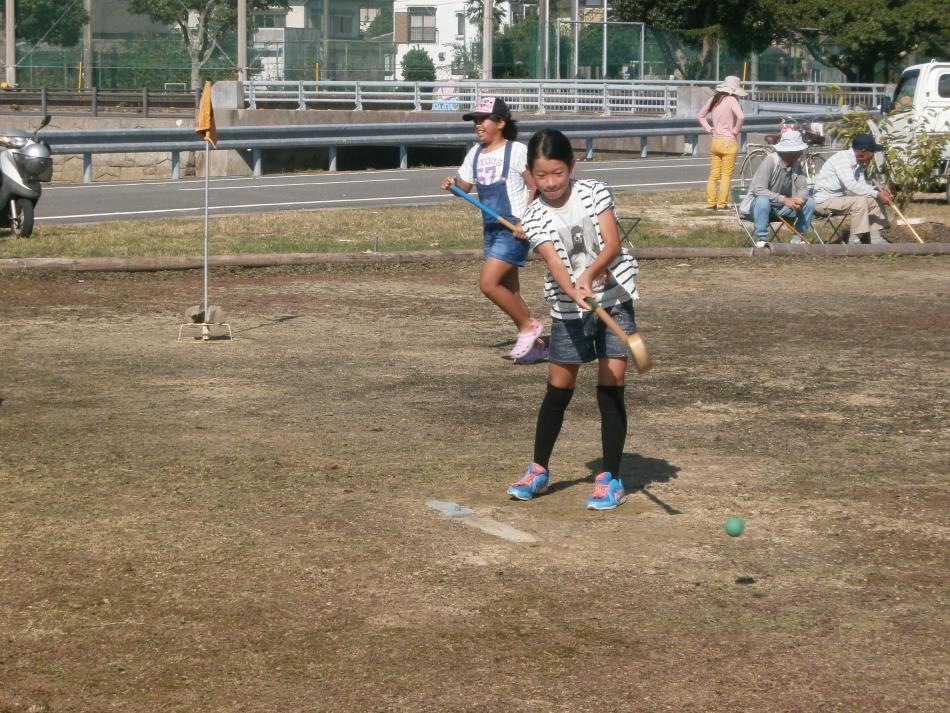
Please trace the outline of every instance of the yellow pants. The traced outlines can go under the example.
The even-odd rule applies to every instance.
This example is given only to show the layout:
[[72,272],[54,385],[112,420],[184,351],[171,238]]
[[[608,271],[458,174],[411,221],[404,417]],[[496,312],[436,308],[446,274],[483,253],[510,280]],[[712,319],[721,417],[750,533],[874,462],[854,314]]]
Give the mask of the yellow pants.
[[720,138],[714,138],[711,145],[710,168],[706,191],[706,206],[724,208],[729,202],[732,176],[734,171],[738,149],[738,144],[735,140]]

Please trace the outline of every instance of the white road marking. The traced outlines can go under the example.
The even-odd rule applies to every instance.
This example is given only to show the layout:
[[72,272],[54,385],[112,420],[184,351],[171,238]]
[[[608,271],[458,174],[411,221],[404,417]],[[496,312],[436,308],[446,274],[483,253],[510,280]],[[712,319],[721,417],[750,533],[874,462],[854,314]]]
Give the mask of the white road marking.
[[[293,186],[332,186],[348,184],[374,183],[393,182],[404,182],[410,180],[407,178],[389,178],[387,179],[355,180],[345,181],[310,181],[294,183],[268,184],[257,184],[250,186],[245,185],[237,186],[211,187],[208,189],[212,191],[235,190],[254,190],[264,188],[281,188]],[[197,187],[195,188],[180,188],[181,191],[203,191],[204,187]]]

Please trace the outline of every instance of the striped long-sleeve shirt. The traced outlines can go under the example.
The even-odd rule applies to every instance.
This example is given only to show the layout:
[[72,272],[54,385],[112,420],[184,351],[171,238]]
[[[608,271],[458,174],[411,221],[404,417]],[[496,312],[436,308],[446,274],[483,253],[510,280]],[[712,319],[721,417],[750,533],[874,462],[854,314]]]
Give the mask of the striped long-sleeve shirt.
[[[576,224],[566,225],[558,213],[539,198],[532,202],[523,219],[526,234],[533,249],[546,242],[551,242],[572,280],[576,281],[575,267],[593,262],[590,253],[598,254],[604,247],[598,217],[606,211],[614,209],[614,202],[607,184],[592,180],[571,180],[571,200],[579,201],[584,225]],[[602,306],[607,307],[633,299],[639,299],[635,278],[639,271],[638,263],[631,255],[622,251],[607,267],[608,279],[602,284],[594,286],[595,295]],[[551,317],[559,319],[580,319],[582,310],[559,286],[552,275],[548,272],[544,286],[545,299],[551,303]],[[584,234],[592,230],[589,241]],[[578,254],[582,252],[587,253],[586,258]]]

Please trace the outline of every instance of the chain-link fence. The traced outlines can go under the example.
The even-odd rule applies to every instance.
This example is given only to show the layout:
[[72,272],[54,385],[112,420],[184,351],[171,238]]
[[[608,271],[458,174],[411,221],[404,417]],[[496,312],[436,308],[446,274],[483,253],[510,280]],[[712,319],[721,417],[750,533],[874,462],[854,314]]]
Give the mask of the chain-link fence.
[[[493,38],[493,76],[497,78],[666,79],[670,77],[710,81],[732,74],[752,81],[842,81],[840,73],[816,61],[801,47],[792,42],[778,44],[752,57],[732,51],[723,43],[711,43],[702,53],[673,34],[629,24],[608,24],[606,35],[600,22],[574,24],[564,20],[550,24],[548,51],[542,54],[537,18],[528,18]],[[21,88],[78,89],[82,84],[81,72],[90,73],[91,84],[101,89],[131,89],[178,90],[192,87],[192,62],[179,32],[93,36],[93,66],[82,68],[83,47],[63,48],[17,44],[17,82]],[[399,48],[388,35],[381,39],[322,39],[318,30],[282,27],[253,29],[248,46],[248,78],[275,81],[313,80],[378,81],[403,78],[397,59]],[[429,49],[439,79],[480,77],[481,45],[477,39],[469,44],[441,45]],[[200,80],[236,79],[237,43],[233,36],[224,38],[198,73]],[[540,71],[547,61],[547,73]]]

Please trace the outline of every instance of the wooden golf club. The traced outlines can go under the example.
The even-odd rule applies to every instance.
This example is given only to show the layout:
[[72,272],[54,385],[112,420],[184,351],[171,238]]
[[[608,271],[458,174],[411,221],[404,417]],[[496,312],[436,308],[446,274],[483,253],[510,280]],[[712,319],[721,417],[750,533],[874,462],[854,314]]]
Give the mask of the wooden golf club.
[[455,184],[451,184],[449,188],[452,192],[470,202],[486,214],[496,220],[513,233],[516,229],[515,225],[481,202],[477,199],[467,193]]
[[639,331],[628,335],[624,331],[594,297],[587,297],[585,300],[601,321],[622,341],[627,345],[638,373],[643,375],[652,368],[652,360]]
[[903,215],[895,203],[891,202],[891,206],[898,217],[902,220],[904,224],[910,231],[914,236],[920,243],[924,243],[924,242],[913,227],[909,222]]
[[810,244],[810,241],[803,235],[787,220],[782,216],[778,216],[781,222],[794,234],[806,244]]

